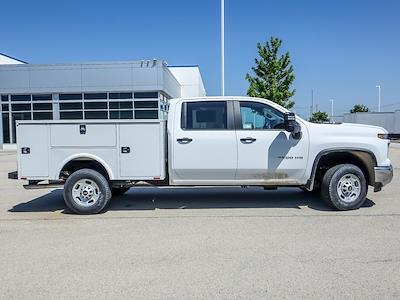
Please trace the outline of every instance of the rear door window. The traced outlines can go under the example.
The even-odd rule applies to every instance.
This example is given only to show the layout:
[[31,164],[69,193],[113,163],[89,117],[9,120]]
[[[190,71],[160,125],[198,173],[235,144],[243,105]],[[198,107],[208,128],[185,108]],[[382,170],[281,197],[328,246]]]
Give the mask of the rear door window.
[[182,129],[191,130],[221,130],[228,129],[228,124],[227,101],[201,101],[199,102],[189,102],[183,103],[182,116],[181,121],[181,125]]

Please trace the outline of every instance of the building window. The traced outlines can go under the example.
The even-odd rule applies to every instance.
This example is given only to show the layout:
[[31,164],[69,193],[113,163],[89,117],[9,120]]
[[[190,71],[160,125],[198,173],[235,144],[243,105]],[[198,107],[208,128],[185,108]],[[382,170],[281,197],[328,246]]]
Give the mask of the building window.
[[158,99],[158,92],[135,92],[134,94],[134,98],[137,99],[149,99],[153,98]]
[[112,109],[128,109],[133,107],[132,102],[133,101],[126,101],[124,102],[120,101],[122,102],[109,102],[109,108]]
[[124,111],[116,110],[114,111],[110,111],[110,119],[133,119],[133,111],[131,110]]
[[84,95],[84,99],[87,100],[94,100],[107,99],[107,93],[85,93]]
[[33,112],[33,120],[52,120],[53,118],[53,113],[51,112]]
[[53,108],[53,104],[51,103],[33,103],[33,110],[52,110]]
[[135,101],[135,108],[158,108],[158,101]]
[[59,94],[59,100],[82,100],[82,94]]
[[54,93],[20,94],[14,94],[10,95],[6,94],[1,94],[1,101],[4,143],[13,143],[16,141],[15,132],[15,120],[52,120],[55,108],[59,109],[58,113],[61,120],[103,119],[157,119],[165,117],[168,106],[168,102],[169,96],[162,92],[158,91],[154,91],[126,92],[104,92],[58,93],[56,108],[53,104],[53,97]]
[[82,103],[80,102],[73,102],[69,103],[61,103],[59,104],[60,108],[60,110],[69,110],[78,109],[82,109]]
[[52,94],[35,94],[33,95],[32,96],[32,100],[35,101],[47,101],[52,100]]
[[60,112],[60,119],[63,120],[84,119],[83,118],[83,112],[81,111],[74,111],[70,112]]
[[108,115],[107,111],[85,111],[85,119],[108,119]]
[[10,136],[9,119],[9,114],[7,113],[3,113],[2,115],[3,139],[3,143],[10,143]]
[[158,119],[158,110],[135,110],[135,119]]
[[11,101],[31,101],[31,95],[11,95]]
[[84,108],[87,109],[107,109],[107,102],[85,102],[84,104]]
[[132,93],[128,93],[124,92],[126,93],[109,93],[109,99],[132,99]]
[[31,109],[31,105],[30,103],[28,104],[11,104],[12,111],[30,111]]

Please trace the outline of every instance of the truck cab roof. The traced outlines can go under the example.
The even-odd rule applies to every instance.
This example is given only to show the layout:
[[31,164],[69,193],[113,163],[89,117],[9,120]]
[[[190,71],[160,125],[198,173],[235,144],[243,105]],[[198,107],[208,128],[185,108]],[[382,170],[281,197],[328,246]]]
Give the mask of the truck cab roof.
[[178,103],[182,101],[251,101],[262,102],[274,107],[275,108],[281,111],[285,112],[290,111],[278,104],[270,100],[262,98],[245,96],[205,96],[203,97],[186,97],[171,99],[170,102],[173,103]]

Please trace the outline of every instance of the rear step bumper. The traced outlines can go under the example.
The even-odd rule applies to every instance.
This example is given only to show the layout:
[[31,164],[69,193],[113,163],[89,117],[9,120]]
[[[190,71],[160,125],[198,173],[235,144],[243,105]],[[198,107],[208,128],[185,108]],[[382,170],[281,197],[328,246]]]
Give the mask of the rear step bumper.
[[35,181],[30,181],[28,182],[30,183],[23,185],[24,188],[29,190],[34,189],[44,189],[59,188],[63,187],[63,186],[65,182],[60,180],[47,180],[45,181],[39,181],[41,182]]
[[[42,181],[30,180],[29,179],[28,184],[26,184],[22,186],[26,189],[41,189],[56,188],[63,187],[63,186],[65,182],[62,180],[48,180]],[[8,179],[11,179],[18,180],[18,171],[8,172]]]

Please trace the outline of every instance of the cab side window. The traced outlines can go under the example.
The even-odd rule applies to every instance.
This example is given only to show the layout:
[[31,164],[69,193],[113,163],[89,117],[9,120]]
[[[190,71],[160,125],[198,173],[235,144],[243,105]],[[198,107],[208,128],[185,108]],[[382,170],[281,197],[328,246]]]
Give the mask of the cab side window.
[[227,105],[226,101],[202,101],[198,102],[189,102],[183,103],[182,116],[181,121],[181,125],[182,129],[193,130],[216,130],[227,129]]
[[242,129],[246,130],[279,129],[284,129],[284,114],[272,107],[266,104],[256,102],[240,101],[240,109],[242,125]]

